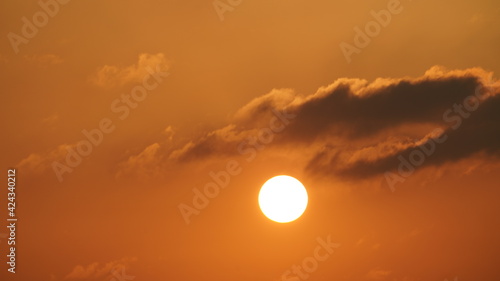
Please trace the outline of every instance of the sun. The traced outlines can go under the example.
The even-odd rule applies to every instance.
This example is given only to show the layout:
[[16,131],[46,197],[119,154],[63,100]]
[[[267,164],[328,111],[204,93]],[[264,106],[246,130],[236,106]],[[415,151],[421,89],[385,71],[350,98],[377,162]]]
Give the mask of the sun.
[[279,223],[287,223],[295,220],[303,214],[308,204],[308,194],[303,184],[298,180],[290,176],[280,175],[272,178],[265,182],[260,191],[258,200],[260,208],[264,215],[269,218],[269,219]]

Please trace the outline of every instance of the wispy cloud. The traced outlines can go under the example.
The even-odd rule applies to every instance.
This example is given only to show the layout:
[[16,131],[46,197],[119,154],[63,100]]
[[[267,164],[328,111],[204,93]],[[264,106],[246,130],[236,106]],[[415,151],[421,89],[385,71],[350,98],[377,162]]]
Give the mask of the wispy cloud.
[[96,72],[90,78],[91,82],[100,87],[109,88],[120,86],[129,83],[141,82],[150,72],[157,72],[155,68],[159,68],[163,71],[169,68],[169,64],[164,54],[160,53],[154,54],[143,53],[139,55],[137,63],[127,66],[105,65],[98,68]]
[[25,54],[24,59],[29,62],[34,63],[39,67],[44,68],[53,65],[55,65],[63,63],[64,61],[62,58],[57,55],[53,54],[34,54],[32,55],[26,55]]
[[16,166],[21,169],[25,169],[27,173],[35,174],[40,175],[46,172],[47,170],[52,169],[52,164],[54,161],[58,161],[66,156],[68,152],[68,149],[73,149],[77,144],[62,144],[55,148],[42,152],[31,153],[26,157],[21,160]]
[[130,258],[126,257],[119,260],[115,260],[110,262],[104,263],[100,263],[96,262],[86,265],[78,265],[74,267],[70,273],[65,276],[63,280],[104,280],[104,278],[112,278],[113,274],[113,270],[115,270],[118,268],[128,267],[133,262],[137,261],[137,258]]
[[366,275],[366,278],[370,280],[387,280],[387,279],[390,275],[392,272],[393,271],[380,269],[376,268],[378,269],[373,269],[369,271]]

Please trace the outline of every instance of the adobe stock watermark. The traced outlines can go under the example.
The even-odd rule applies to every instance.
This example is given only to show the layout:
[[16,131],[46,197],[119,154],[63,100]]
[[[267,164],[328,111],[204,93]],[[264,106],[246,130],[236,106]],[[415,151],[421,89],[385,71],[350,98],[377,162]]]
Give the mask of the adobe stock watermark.
[[111,274],[114,276],[108,281],[125,281],[134,280],[136,276],[128,275],[126,273],[126,267],[124,266],[116,266],[116,267],[112,269]]
[[339,248],[341,244],[337,243],[332,243],[330,234],[325,240],[319,237],[315,238],[318,244],[314,250],[313,255],[305,258],[302,261],[299,265],[292,265],[291,268],[286,270],[281,276],[281,281],[294,281],[307,280],[313,272],[315,272],[318,268],[320,263],[326,261],[334,251],[334,249]]
[[[74,148],[68,146],[64,164],[57,161],[52,162],[52,168],[56,175],[59,182],[63,182],[63,174],[70,173],[78,166],[82,163],[84,157],[88,157],[92,153],[93,149],[102,143],[105,135],[112,133],[116,128],[112,119],[105,117],[100,120],[97,128],[89,130],[85,129],[81,131],[85,139],[79,141]],[[143,83],[134,87],[129,94],[123,94],[111,102],[110,107],[111,112],[118,115],[118,119],[125,120],[130,114],[132,110],[137,108],[141,102],[142,102],[148,97],[149,93],[157,88],[170,73],[161,70],[158,64],[155,70],[150,67],[146,68],[148,74],[143,77]]]
[[360,54],[362,50],[368,46],[371,42],[373,38],[379,35],[382,29],[386,27],[391,23],[393,15],[399,14],[403,11],[403,7],[399,0],[390,0],[387,4],[387,9],[383,9],[377,12],[373,9],[370,13],[374,20],[368,21],[365,25],[363,30],[357,26],[354,27],[354,32],[353,45],[345,42],[340,42],[339,46],[347,62],[351,63],[353,54]]
[[15,54],[19,54],[19,46],[22,44],[28,44],[30,40],[34,38],[38,33],[40,29],[46,26],[49,22],[50,18],[54,18],[60,11],[61,7],[67,4],[71,0],[41,0],[37,2],[40,8],[40,9],[34,13],[30,20],[26,17],[22,17],[21,20],[23,24],[20,31],[20,35],[13,32],[8,32],[7,37]]
[[[392,192],[394,192],[396,183],[403,183],[408,177],[412,175],[419,166],[423,165],[427,158],[432,156],[435,152],[438,144],[442,144],[446,142],[448,138],[443,129],[439,128],[435,128],[431,133],[431,136],[428,140],[412,149],[408,155],[408,158],[403,157],[403,155],[398,155],[399,164],[397,170],[397,174],[387,171],[384,174],[385,179]],[[482,102],[492,95],[491,87],[487,87],[480,85],[475,88],[474,94],[468,96],[459,104],[455,103],[451,108],[446,110],[443,114],[443,121],[449,125],[454,130],[459,129],[463,123],[463,120],[469,118],[473,112],[477,110]]]
[[[211,180],[203,186],[203,190],[200,190],[196,187],[192,189],[193,194],[192,202],[192,206],[184,203],[179,203],[178,208],[186,224],[190,225],[192,215],[199,215],[201,210],[205,209],[209,205],[210,201],[219,195],[220,191],[228,186],[232,177],[239,175],[243,169],[240,163],[236,160],[230,160],[226,162],[225,169],[217,172],[211,171],[209,173]],[[249,155],[244,159],[248,162],[252,162],[257,157],[257,152],[262,150],[274,140],[275,135],[283,131],[290,122],[297,115],[287,113],[283,111],[272,110],[274,116],[270,119],[268,127],[260,129],[257,134],[249,137],[244,141],[239,144],[237,150],[240,155]]]
[[216,0],[212,2],[214,9],[218,16],[221,22],[225,20],[224,14],[227,12],[231,12],[235,10],[235,8],[239,6],[243,1],[244,0]]

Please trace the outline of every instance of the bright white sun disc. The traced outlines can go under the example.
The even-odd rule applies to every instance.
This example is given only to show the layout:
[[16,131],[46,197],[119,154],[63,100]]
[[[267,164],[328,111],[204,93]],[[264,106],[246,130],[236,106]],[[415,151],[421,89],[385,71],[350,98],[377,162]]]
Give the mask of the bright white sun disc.
[[308,197],[307,192],[303,184],[295,178],[284,175],[280,175],[272,178],[265,182],[260,191],[258,201],[261,209],[265,216],[274,221],[281,223],[285,223],[293,221],[300,217],[304,212],[308,203]]

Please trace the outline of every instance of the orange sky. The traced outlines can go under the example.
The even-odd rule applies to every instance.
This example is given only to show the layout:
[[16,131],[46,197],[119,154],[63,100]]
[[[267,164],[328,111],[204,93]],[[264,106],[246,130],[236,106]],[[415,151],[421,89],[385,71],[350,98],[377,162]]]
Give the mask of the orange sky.
[[[7,272],[7,190],[1,191],[0,280],[94,281],[205,280],[339,280],[346,281],[385,280],[390,281],[499,280],[499,203],[500,141],[499,24],[500,4],[496,1],[449,1],[383,0],[358,2],[348,1],[242,1],[238,0],[194,1],[39,1],[0,2],[1,19],[0,64],[3,76],[0,88],[5,104],[0,122],[3,133],[1,164],[6,182],[8,168],[17,168],[16,274]],[[308,189],[309,205],[303,216],[290,224],[279,224],[266,219],[256,202],[260,187],[270,177],[283,174],[298,178]],[[217,196],[196,202],[196,193],[212,182],[220,186]]]

